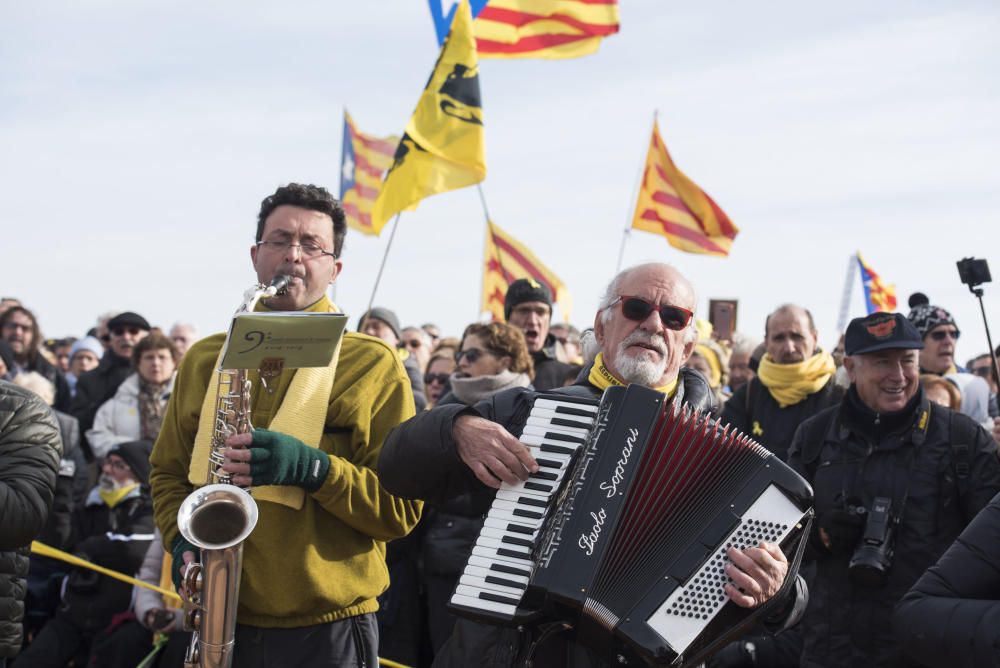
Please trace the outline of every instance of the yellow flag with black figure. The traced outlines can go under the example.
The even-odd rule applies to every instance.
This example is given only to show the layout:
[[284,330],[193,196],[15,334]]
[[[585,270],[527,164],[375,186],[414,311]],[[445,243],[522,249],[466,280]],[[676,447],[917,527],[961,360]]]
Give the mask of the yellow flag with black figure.
[[478,63],[468,0],[463,0],[457,10],[451,31],[442,49],[432,74],[408,123],[371,214],[372,226],[377,234],[393,215],[403,210],[411,210],[425,197],[479,183],[485,178],[484,131],[478,73]]

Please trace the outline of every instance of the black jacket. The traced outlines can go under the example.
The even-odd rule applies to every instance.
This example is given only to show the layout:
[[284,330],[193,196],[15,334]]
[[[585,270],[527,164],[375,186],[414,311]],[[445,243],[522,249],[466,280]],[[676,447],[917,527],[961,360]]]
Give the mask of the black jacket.
[[[462,405],[443,405],[418,415],[394,429],[385,441],[379,460],[380,483],[391,492],[405,497],[424,499],[431,505],[439,507],[461,497],[471,512],[482,514],[489,510],[496,491],[482,484],[459,458],[451,432],[455,418],[471,411],[500,424],[509,425],[515,415],[524,415],[533,392],[517,389],[502,392],[470,408]],[[511,666],[523,661],[537,631],[492,626],[460,618],[450,639],[435,658],[434,666]],[[557,635],[536,648],[534,657],[535,666],[598,666],[606,664],[585,648]],[[713,396],[707,381],[696,371],[682,368],[676,398],[703,412],[711,411]],[[561,394],[598,398],[602,392],[587,381],[590,369],[584,369],[574,385],[552,391]],[[805,593],[800,585],[796,591],[796,601],[804,605]],[[789,618],[801,610],[799,605],[785,610]]]
[[87,460],[91,461],[94,457],[84,435],[93,425],[95,416],[100,406],[113,397],[121,383],[133,372],[130,362],[127,358],[122,358],[109,349],[103,355],[97,368],[82,374],[78,379],[70,413],[78,419],[80,431],[83,436],[82,443]]
[[[889,625],[893,607],[926,569],[936,561],[969,522],[1000,490],[1000,467],[990,435],[967,417],[928,402],[921,389],[902,412],[879,415],[864,406],[853,387],[839,406],[830,408],[804,423],[796,433],[788,463],[814,485],[817,520],[813,528],[823,528],[831,540],[831,547],[824,546],[814,530],[812,555],[817,569],[811,586],[810,601],[802,626],[804,641],[802,666],[895,666],[904,660]],[[865,521],[847,507],[871,509],[874,497],[888,497],[901,519],[894,532],[894,553],[885,586],[879,588],[854,584],[849,574],[849,564],[861,537]]]
[[88,468],[80,446],[81,436],[76,418],[60,411],[53,410],[60,428],[63,454],[60,463],[53,505],[44,529],[36,539],[41,542],[55,548],[64,550],[68,548],[71,534],[74,509],[81,507],[88,493]]
[[723,407],[720,419],[723,424],[729,424],[758,441],[783,461],[787,461],[788,451],[796,430],[801,423],[823,410],[840,402],[844,392],[831,377],[824,387],[795,404],[782,408],[758,378],[754,378],[736,390]]
[[537,391],[547,391],[564,386],[567,378],[576,371],[579,367],[558,360],[556,354],[556,341],[553,335],[549,334],[544,346],[541,350],[531,353],[534,367],[534,375],[532,384]]
[[952,665],[974,667],[1000,667],[1000,570],[996,564],[1000,552],[1000,494],[978,514],[936,564],[923,575],[897,606],[893,619],[897,641],[912,659],[928,666]]
[[51,410],[33,393],[0,380],[0,657],[13,657],[21,647],[21,625],[24,609],[23,605],[29,562],[29,544],[42,529],[52,504],[61,452],[59,429]]

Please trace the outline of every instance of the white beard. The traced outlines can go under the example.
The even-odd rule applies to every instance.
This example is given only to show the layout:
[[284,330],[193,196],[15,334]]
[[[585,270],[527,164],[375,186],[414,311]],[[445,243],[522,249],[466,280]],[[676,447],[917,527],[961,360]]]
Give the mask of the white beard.
[[[667,365],[667,346],[663,337],[658,334],[648,335],[640,330],[636,330],[624,339],[618,346],[615,363],[618,372],[624,382],[638,384],[648,387],[655,387],[663,376]],[[628,351],[629,346],[639,342],[648,344],[657,348],[661,355],[659,362],[648,359],[642,352],[632,356]]]

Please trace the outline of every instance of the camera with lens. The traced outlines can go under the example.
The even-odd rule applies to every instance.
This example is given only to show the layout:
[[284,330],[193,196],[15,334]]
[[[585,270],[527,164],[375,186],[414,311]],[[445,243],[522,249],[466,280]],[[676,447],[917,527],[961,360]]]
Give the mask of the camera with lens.
[[868,587],[880,587],[886,584],[894,553],[895,527],[896,521],[892,513],[892,500],[887,497],[876,497],[867,513],[864,530],[860,542],[852,555],[849,565],[849,571],[852,581],[857,585]]

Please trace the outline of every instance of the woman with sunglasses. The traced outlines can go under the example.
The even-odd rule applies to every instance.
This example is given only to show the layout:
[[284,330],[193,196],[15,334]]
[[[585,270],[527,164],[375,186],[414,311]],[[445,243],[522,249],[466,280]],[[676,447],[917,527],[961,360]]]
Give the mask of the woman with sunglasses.
[[428,409],[433,407],[450,389],[450,378],[456,369],[455,355],[453,349],[446,349],[433,353],[428,361],[427,370],[424,376],[425,394],[428,401]]
[[[481,509],[473,506],[469,496],[461,496],[425,513],[422,555],[425,566],[423,576],[428,602],[430,636],[435,653],[450,635],[455,619],[447,610],[446,606],[483,524]],[[458,368],[450,377],[451,391],[438,400],[437,405],[456,404],[472,405],[510,388],[531,388],[533,363],[521,330],[505,323],[471,324],[463,334],[461,345],[455,356]],[[429,371],[435,367],[432,361]]]

